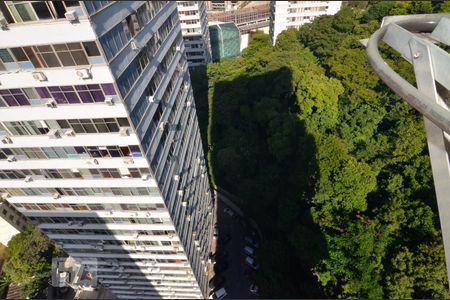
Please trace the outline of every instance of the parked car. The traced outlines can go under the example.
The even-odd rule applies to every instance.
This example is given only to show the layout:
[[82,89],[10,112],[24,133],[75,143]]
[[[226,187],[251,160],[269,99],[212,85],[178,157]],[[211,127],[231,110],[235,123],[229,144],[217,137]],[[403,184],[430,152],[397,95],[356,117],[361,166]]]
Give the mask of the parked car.
[[259,264],[256,263],[255,259],[249,256],[246,256],[245,260],[246,264],[252,268],[252,269],[257,270],[259,269]]
[[220,273],[224,271],[228,268],[228,264],[225,262],[219,262],[221,263],[216,263],[214,266],[214,272],[217,273],[215,274]]
[[214,228],[214,230],[213,239],[216,240],[219,238],[219,225],[216,224]]
[[227,207],[223,209],[224,213],[228,214],[230,217],[234,217],[235,214],[234,213],[230,208]]
[[259,248],[259,243],[254,239],[248,236],[245,236],[244,241],[245,239],[246,244],[247,243],[255,248]]
[[259,290],[258,286],[254,283],[252,283],[249,288],[249,291],[253,294],[259,296]]
[[255,250],[252,248],[248,246],[245,246],[244,249],[245,254],[249,255],[250,256],[254,256]]
[[227,296],[227,292],[226,292],[225,288],[221,288],[217,290],[212,292],[209,297],[209,299],[222,299]]

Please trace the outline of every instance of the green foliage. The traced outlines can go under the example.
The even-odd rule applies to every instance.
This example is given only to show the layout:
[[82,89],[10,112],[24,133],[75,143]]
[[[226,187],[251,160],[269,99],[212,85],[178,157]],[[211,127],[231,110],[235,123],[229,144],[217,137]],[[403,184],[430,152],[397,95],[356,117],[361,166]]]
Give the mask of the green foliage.
[[39,229],[30,225],[30,229],[13,236],[8,243],[5,254],[6,260],[3,269],[4,274],[10,281],[24,285],[22,297],[32,297],[37,295],[40,289],[46,282],[50,276],[51,266],[51,262],[53,255],[59,253],[50,240],[41,233]]
[[[267,35],[255,35],[242,56],[207,65],[207,83],[198,84],[204,108],[208,107],[208,159],[216,184],[239,195],[244,211],[258,223],[265,239],[257,257],[261,265],[258,276],[262,297],[307,298],[437,298],[448,297],[447,279],[435,197],[422,117],[389,90],[374,73],[368,63],[366,53],[359,40],[368,37],[379,27],[379,23],[385,15],[444,11],[448,9],[446,2],[369,1],[362,4],[351,3],[334,16],[322,16],[297,30],[289,29],[279,35],[275,47],[270,46]],[[388,63],[410,81],[414,81],[410,65],[385,45],[381,49]]]

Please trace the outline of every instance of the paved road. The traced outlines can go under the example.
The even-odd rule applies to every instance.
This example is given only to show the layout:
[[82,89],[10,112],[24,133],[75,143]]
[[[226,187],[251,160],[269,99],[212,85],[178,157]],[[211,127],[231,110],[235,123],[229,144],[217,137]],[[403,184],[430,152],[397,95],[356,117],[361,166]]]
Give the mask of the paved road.
[[226,260],[228,267],[225,271],[221,273],[226,279],[224,286],[228,294],[227,298],[257,298],[257,296],[251,293],[249,289],[254,274],[244,262],[245,256],[243,249],[245,244],[244,241],[245,231],[242,220],[236,213],[233,218],[224,212],[225,204],[220,199],[220,194],[219,194],[217,222],[220,227],[220,231],[219,235],[229,235],[231,238],[228,243],[224,244],[219,241],[217,244],[217,252],[221,252],[225,250],[228,254]]

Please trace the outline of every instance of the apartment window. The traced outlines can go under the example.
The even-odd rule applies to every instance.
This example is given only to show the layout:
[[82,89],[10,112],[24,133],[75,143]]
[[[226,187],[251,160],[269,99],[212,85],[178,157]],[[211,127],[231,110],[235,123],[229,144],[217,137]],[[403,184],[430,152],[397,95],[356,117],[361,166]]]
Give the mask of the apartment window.
[[103,1],[97,0],[95,1],[83,1],[85,7],[89,14],[91,14],[91,15],[102,8],[103,7],[114,1]]
[[[61,104],[81,103],[79,102],[88,103],[99,102],[104,101],[106,95],[116,95],[113,84],[95,84],[91,85],[67,86],[40,87],[32,88],[12,89],[0,90],[0,106],[9,106],[28,105],[33,104],[33,100],[40,99],[52,99]],[[42,101],[38,101],[37,104],[43,104]]]
[[[0,99],[4,99],[2,100],[9,106],[30,105],[30,104],[27,98],[21,89],[8,89],[4,90],[0,90]],[[4,104],[0,106],[6,106]]]
[[[60,18],[64,18],[68,7],[76,7],[80,5],[78,1],[5,1],[8,9],[14,19],[15,22],[23,22],[43,20],[53,19]],[[79,10],[78,13],[82,13]]]

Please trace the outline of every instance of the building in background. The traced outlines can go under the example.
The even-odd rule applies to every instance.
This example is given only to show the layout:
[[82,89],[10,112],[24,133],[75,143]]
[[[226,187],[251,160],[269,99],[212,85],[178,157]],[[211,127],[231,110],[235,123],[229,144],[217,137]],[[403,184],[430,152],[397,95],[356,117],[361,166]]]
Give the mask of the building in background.
[[247,1],[204,1],[207,5],[207,10],[210,12],[218,12],[231,11],[237,9],[242,3]]
[[270,6],[270,37],[273,44],[275,45],[278,34],[284,30],[290,28],[298,28],[303,25],[310,22],[315,18],[322,15],[332,15],[337,13],[341,6],[341,1],[271,1]]
[[189,66],[196,66],[208,63],[211,60],[210,47],[208,25],[208,20],[205,1],[177,1],[178,10],[182,31],[186,53]]
[[6,246],[11,238],[22,231],[26,230],[26,218],[19,212],[14,208],[14,206],[7,202],[0,199],[0,243]]
[[232,22],[236,24],[242,34],[246,34],[252,31],[258,30],[264,28],[269,27],[269,21],[270,1],[261,1],[261,4],[247,7],[237,10],[212,14],[209,17],[209,21]]
[[0,141],[0,196],[30,220],[70,255],[91,268],[96,268],[99,281],[119,298],[203,298],[207,293],[208,257],[212,235],[213,203],[200,136],[176,2],[166,1],[0,1]]
[[230,22],[226,23],[220,22],[210,23],[209,29],[210,35],[211,49],[212,57],[213,61],[218,61],[223,58],[230,57],[238,56],[240,53],[240,48],[241,38],[240,33],[238,27],[234,23]]

